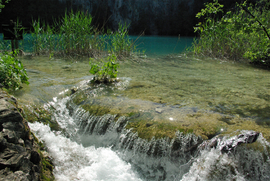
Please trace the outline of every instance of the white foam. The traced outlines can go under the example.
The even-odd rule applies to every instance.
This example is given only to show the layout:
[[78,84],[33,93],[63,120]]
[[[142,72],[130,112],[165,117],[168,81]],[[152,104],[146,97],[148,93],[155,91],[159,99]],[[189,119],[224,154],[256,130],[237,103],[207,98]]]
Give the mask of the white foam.
[[83,147],[82,145],[72,141],[67,138],[60,135],[57,135],[50,130],[49,126],[45,125],[41,123],[29,123],[31,130],[35,133],[38,138],[44,142],[47,147],[49,152],[53,158],[53,162],[55,166],[54,173],[56,180],[61,181],[69,181],[73,180],[80,181],[102,181],[100,180],[109,181],[114,181],[118,180],[125,181],[137,181],[141,180],[136,173],[132,171],[131,165],[127,163],[120,159],[116,153],[109,148],[96,148],[93,146],[87,147]]
[[[196,181],[213,180],[217,180],[221,175],[226,181],[228,180],[245,181],[244,176],[237,172],[236,167],[235,160],[231,159],[227,154],[222,154],[220,150],[213,148],[210,150],[203,150],[200,155],[195,161],[192,165],[188,173],[186,173],[183,177],[181,181]],[[230,174],[230,169],[234,169],[234,173],[236,173],[236,175],[232,174]],[[213,174],[218,174],[216,175]]]

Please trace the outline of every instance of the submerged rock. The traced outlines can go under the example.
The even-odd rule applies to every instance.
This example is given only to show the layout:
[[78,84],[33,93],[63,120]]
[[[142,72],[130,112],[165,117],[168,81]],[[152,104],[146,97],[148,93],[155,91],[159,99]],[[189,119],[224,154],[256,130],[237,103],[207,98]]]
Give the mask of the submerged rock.
[[210,140],[205,141],[200,147],[202,149],[208,149],[215,148],[219,150],[223,153],[226,153],[234,151],[238,146],[244,143],[247,144],[256,142],[260,134],[259,132],[243,130],[240,134],[229,138],[225,137],[217,136],[213,138]]

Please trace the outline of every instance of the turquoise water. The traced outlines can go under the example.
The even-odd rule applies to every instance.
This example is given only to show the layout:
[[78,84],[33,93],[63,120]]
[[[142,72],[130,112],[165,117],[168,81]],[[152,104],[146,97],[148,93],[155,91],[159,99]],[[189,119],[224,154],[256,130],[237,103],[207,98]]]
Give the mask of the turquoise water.
[[[130,36],[130,40],[134,42],[137,46],[137,50],[141,52],[145,51],[145,54],[149,56],[157,56],[171,54],[177,54],[183,52],[186,48],[190,47],[192,43],[194,38],[192,37],[171,37],[163,36],[165,37],[159,36]],[[26,52],[31,52],[33,51],[32,42],[31,44],[32,39],[30,34],[26,34],[25,36],[24,34],[24,40],[20,41],[19,40],[19,45],[21,49],[22,49]],[[10,42],[9,40],[3,41],[3,34],[0,34],[0,48],[5,50],[6,49],[10,49]]]
[[156,56],[172,54],[177,54],[183,52],[187,48],[191,46],[194,38],[192,37],[169,37],[163,36],[165,37],[159,36],[142,36],[138,38],[138,37],[131,36],[131,39],[136,42],[137,45],[138,43],[138,50],[145,50],[146,55],[152,56]]

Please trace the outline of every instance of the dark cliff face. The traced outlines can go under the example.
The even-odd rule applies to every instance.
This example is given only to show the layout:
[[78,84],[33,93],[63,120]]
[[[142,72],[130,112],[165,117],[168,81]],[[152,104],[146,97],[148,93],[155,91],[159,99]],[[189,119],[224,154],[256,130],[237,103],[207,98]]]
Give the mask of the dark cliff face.
[[[194,35],[193,27],[196,25],[199,20],[195,18],[196,14],[204,7],[204,3],[212,1],[210,0],[57,0],[23,0],[25,1],[17,0],[13,0],[6,5],[6,6],[0,14],[0,23],[9,22],[10,19],[16,20],[18,18],[22,21],[24,26],[29,27],[31,23],[32,19],[40,19],[50,23],[51,24],[60,17],[64,15],[65,11],[75,10],[82,10],[90,13],[94,17],[93,20],[94,25],[98,27],[103,27],[111,29],[115,31],[117,28],[119,22],[125,22],[130,25],[130,34],[135,34],[137,35],[143,32],[148,35],[182,35],[180,36]],[[219,2],[225,5],[225,11],[233,9],[235,2],[239,2],[242,0],[220,0]],[[249,0],[255,2],[257,0]]]
[[194,4],[196,0],[135,0],[102,0],[104,1],[96,0],[75,0],[74,3],[77,7],[85,8],[94,16],[95,24],[102,25],[105,23],[111,29],[116,30],[118,26],[118,23],[126,23],[130,25],[130,34],[137,34],[144,33],[150,35],[189,35],[193,34],[193,27],[196,23],[195,15],[198,8]]

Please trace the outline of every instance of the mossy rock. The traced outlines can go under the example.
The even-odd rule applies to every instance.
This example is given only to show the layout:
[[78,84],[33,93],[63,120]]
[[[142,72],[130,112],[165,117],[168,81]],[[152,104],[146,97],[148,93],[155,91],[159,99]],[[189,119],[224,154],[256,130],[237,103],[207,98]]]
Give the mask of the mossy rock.
[[[245,118],[235,115],[229,115],[221,114],[216,112],[198,111],[191,113],[184,113],[182,114],[179,108],[179,112],[170,114],[171,113],[165,111],[170,109],[164,108],[162,104],[153,111],[153,106],[149,108],[136,102],[136,101],[125,99],[119,101],[118,99],[111,96],[109,100],[108,97],[102,95],[94,98],[90,94],[88,98],[87,91],[81,91],[73,96],[73,101],[75,104],[80,106],[91,114],[98,116],[101,116],[105,114],[117,115],[115,120],[121,116],[125,116],[129,118],[129,122],[126,128],[130,129],[134,132],[138,132],[140,138],[150,139],[153,137],[159,138],[164,137],[174,138],[175,132],[178,131],[185,133],[192,133],[203,138],[205,140],[210,139],[219,134],[229,134],[237,130],[251,130],[262,133],[265,138],[270,142],[269,124],[263,124],[251,118]],[[172,120],[168,119],[172,116]]]
[[[112,107],[108,105],[99,105],[98,101],[84,100],[86,99],[79,94],[79,99],[75,99],[74,103],[76,103],[91,114],[97,116],[101,116],[107,114],[116,115],[115,122],[119,117],[124,116],[129,119],[128,123],[126,127],[128,129],[132,129],[133,132],[137,132],[139,137],[145,139],[149,140],[153,137],[158,138],[168,137],[169,138],[174,138],[177,131],[183,132],[184,134],[193,133],[198,136],[200,136],[204,139],[209,139],[213,137],[219,133],[221,128],[227,125],[222,121],[218,121],[208,120],[206,114],[202,115],[196,114],[198,115],[187,116],[186,121],[171,121],[160,118],[161,119],[156,119],[152,112],[141,112],[137,109],[130,109],[128,108],[123,111],[120,107]],[[205,117],[202,123],[197,118],[199,117]]]
[[27,106],[29,107],[23,107],[23,116],[27,121],[32,123],[34,122],[38,122],[42,123],[46,125],[49,125],[52,130],[56,130],[56,131],[60,130],[60,127],[57,122],[52,119],[52,113],[47,110],[43,107],[31,107]]
[[93,85],[103,84],[108,85],[113,85],[111,84],[116,83],[120,81],[119,79],[113,78],[104,77],[106,78],[100,78],[94,77],[90,82],[90,83],[93,87]]
[[45,145],[41,142],[38,139],[32,132],[31,135],[34,138],[35,146],[34,145],[35,148],[39,154],[41,158],[40,166],[42,171],[41,174],[41,180],[44,181],[51,181],[55,180],[53,173],[54,166],[51,160],[45,153],[47,153],[45,149],[46,149]]
[[146,121],[144,120],[130,120],[127,125],[126,128],[128,129],[132,129],[133,132],[137,132],[139,137],[144,139],[151,140],[154,136],[156,139],[160,138],[169,137],[167,138],[173,139],[175,136],[176,131],[179,131],[185,133],[193,133],[193,131],[192,129],[188,129],[176,124],[165,122]]

